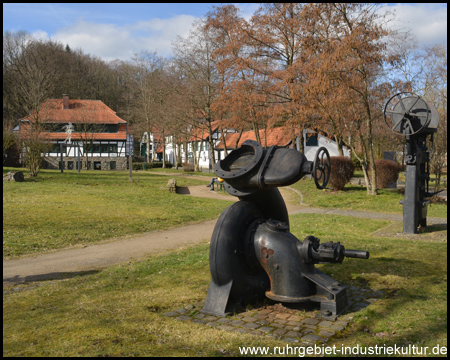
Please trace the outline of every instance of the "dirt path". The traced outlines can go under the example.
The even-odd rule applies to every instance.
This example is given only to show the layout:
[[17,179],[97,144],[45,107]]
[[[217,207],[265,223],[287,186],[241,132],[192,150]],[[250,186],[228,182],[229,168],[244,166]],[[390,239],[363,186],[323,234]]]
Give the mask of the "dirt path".
[[[76,246],[72,248],[50,253],[28,256],[15,260],[3,260],[3,284],[11,284],[68,277],[76,273],[98,271],[108,266],[144,257],[148,254],[179,248],[185,246],[209,241],[217,220],[203,222],[163,231],[157,231],[133,236],[123,237],[114,241],[110,241],[100,244],[84,246]],[[238,199],[223,192],[212,191],[205,185],[186,187],[179,190],[187,196],[194,196],[230,200]],[[283,189],[282,193],[288,206],[288,212],[296,211],[299,207],[290,205],[291,197],[296,195],[288,190]]]

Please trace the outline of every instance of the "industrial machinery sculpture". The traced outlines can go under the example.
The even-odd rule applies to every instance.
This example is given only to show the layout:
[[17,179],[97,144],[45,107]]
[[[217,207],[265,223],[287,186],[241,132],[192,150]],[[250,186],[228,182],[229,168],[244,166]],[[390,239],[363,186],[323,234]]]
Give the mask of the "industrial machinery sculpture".
[[429,192],[430,168],[430,154],[426,145],[427,137],[431,136],[431,144],[433,140],[433,135],[437,130],[439,120],[439,116],[436,109],[433,105],[428,103],[419,96],[409,93],[398,93],[387,101],[384,111],[384,118],[387,125],[395,134],[406,137],[405,153],[406,173],[405,198],[401,202],[403,205],[403,233],[418,233],[418,227],[426,228],[427,206],[429,202],[429,198],[436,194]]
[[285,203],[277,187],[293,184],[308,174],[312,174],[318,188],[325,188],[329,179],[331,168],[330,157],[326,148],[321,147],[317,153],[314,162],[308,161],[302,153],[294,149],[279,148],[275,145],[265,150],[257,141],[247,140],[241,147],[233,151],[229,155],[214,166],[215,174],[224,180],[226,191],[240,200],[227,208],[219,218],[212,235],[209,256],[211,281],[202,313],[224,316],[236,312],[247,304],[263,300],[266,296],[270,299],[284,303],[319,302],[322,316],[326,318],[334,318],[345,310],[348,306],[346,287],[315,268],[314,263],[341,263],[345,257],[367,259],[369,255],[368,251],[348,250],[339,243],[329,242],[321,244],[319,239],[313,236],[307,236],[302,242],[289,232],[289,219]]

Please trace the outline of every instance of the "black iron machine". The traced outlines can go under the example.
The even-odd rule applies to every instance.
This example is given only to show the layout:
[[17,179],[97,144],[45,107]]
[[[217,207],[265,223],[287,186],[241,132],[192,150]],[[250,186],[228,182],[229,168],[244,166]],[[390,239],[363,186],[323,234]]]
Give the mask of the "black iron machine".
[[431,144],[433,139],[433,135],[437,130],[439,122],[439,116],[435,107],[419,96],[408,92],[404,92],[395,95],[389,99],[385,106],[384,113],[384,118],[387,125],[395,134],[406,137],[405,152],[406,175],[405,192],[405,197],[401,202],[403,206],[403,233],[418,233],[419,227],[424,228],[427,226],[426,218],[427,214],[427,207],[431,197],[437,193],[429,193],[430,167],[430,152],[427,147],[427,137],[430,136]]
[[281,303],[292,303],[315,302],[320,303],[320,313],[325,318],[335,318],[348,307],[346,286],[333,279],[314,267],[316,263],[341,263],[345,257],[368,259],[369,255],[367,251],[345,249],[340,243],[329,242],[321,244],[319,239],[313,236],[308,236],[301,242],[290,231],[288,214],[285,203],[277,187],[291,185],[310,173],[319,189],[325,188],[328,182],[331,170],[330,155],[324,146],[319,149],[313,162],[307,160],[304,154],[294,149],[283,148],[275,146],[265,149],[256,141],[248,140],[213,167],[215,174],[224,180],[225,188],[229,194],[238,197],[239,201],[226,208],[217,221],[211,240],[209,257],[211,280],[206,300],[202,313],[224,316],[237,312],[247,304],[262,301],[265,297]]

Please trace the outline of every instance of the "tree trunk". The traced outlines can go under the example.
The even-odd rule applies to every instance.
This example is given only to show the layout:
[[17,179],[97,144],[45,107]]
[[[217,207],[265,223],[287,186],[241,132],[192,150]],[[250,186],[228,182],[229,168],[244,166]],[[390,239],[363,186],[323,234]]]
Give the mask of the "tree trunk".
[[173,151],[174,155],[174,159],[175,163],[174,165],[175,169],[178,169],[178,158],[177,143],[176,138],[174,135],[172,138]]
[[243,129],[240,129],[238,137],[235,143],[235,145],[234,149],[237,149],[238,147],[239,142],[241,138],[243,131]]
[[163,168],[167,167],[165,165],[165,137],[163,132],[162,137],[162,150],[163,154],[162,157],[162,161],[163,163],[162,168]]
[[303,154],[305,153],[305,143],[303,130],[300,130],[299,133],[299,143],[300,147],[299,151]]
[[177,166],[182,163],[181,145],[181,141],[178,141],[177,145],[178,149],[178,151],[177,156],[178,154],[177,162]]
[[255,136],[256,141],[261,144],[260,134],[259,133],[259,129],[256,123],[253,124],[253,125]]
[[339,137],[335,135],[334,137],[336,142],[337,148],[339,155],[339,156],[343,156],[344,155],[343,150],[343,142]]
[[150,160],[152,161],[150,162],[154,162],[155,161],[157,146],[157,142],[155,140],[155,136],[153,136],[152,147],[152,155]]
[[211,121],[209,121],[208,124],[209,139],[209,143],[211,151],[211,156],[212,164],[215,164],[214,144],[214,141],[212,137],[213,134],[212,133]]
[[226,157],[228,153],[227,146],[225,138],[225,135],[223,129],[220,129],[222,138],[222,142],[224,147],[224,157]]
[[150,132],[147,132],[147,144],[146,155],[146,159],[147,161],[145,162],[149,163],[150,161]]

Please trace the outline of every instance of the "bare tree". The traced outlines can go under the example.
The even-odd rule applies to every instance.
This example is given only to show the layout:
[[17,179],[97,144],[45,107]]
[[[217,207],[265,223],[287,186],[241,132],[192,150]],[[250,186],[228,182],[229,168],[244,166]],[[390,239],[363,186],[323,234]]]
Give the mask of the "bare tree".
[[[180,72],[182,72],[185,85],[183,89],[188,102],[192,109],[192,120],[199,122],[198,114],[201,113],[204,118],[203,121],[207,129],[211,152],[212,163],[216,162],[213,149],[214,145],[212,137],[212,123],[215,119],[211,106],[218,93],[218,88],[219,76],[216,63],[212,56],[218,46],[212,33],[212,29],[207,29],[205,20],[198,20],[193,26],[188,36],[185,38],[178,37],[176,41],[173,45],[174,59]],[[198,127],[193,122],[192,127]]]
[[30,176],[37,176],[42,160],[42,155],[48,151],[51,145],[45,135],[43,125],[53,110],[51,107],[42,106],[45,100],[49,98],[61,74],[55,70],[57,57],[55,54],[59,51],[61,45],[51,42],[45,43],[32,39],[25,35],[13,36],[7,33],[4,37],[5,42],[4,47],[4,60],[6,64],[8,76],[14,79],[14,85],[7,89],[6,94],[8,103],[19,111],[29,114],[26,122],[22,122],[20,132],[20,140],[24,150],[24,160],[30,171]]
[[17,138],[16,134],[13,133],[13,126],[12,122],[7,120],[8,119],[3,118],[3,163],[5,163],[7,151],[12,148],[17,142]]
[[133,64],[136,72],[134,78],[134,95],[135,113],[134,126],[138,133],[144,135],[146,132],[147,156],[147,162],[154,161],[154,158],[150,159],[150,147],[156,145],[151,142],[150,134],[154,133],[160,121],[158,117],[160,114],[160,96],[157,91],[160,85],[161,74],[164,60],[155,53],[150,53],[145,51],[135,55],[133,59]]

